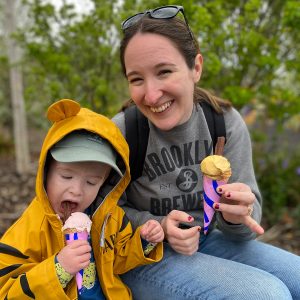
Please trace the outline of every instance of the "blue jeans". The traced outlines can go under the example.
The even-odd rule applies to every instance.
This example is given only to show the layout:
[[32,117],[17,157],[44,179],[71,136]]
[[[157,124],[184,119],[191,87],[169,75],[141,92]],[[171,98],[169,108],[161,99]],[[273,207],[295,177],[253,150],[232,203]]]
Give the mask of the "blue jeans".
[[174,252],[168,243],[164,243],[164,256],[161,262],[152,265],[142,266],[128,272],[122,276],[123,281],[131,288],[135,300],[161,299],[166,300],[185,300],[203,299],[218,300],[222,299],[235,300],[273,300],[300,299],[300,257],[291,253],[256,240],[238,242],[229,240],[218,230],[214,230],[206,237],[201,238],[199,250],[193,256],[186,256]]

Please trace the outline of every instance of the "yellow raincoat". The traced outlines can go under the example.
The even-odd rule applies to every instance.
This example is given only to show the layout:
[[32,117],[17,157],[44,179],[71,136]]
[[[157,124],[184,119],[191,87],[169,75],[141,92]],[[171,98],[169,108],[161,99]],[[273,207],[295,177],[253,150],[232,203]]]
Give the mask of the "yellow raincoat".
[[158,244],[148,257],[144,257],[139,228],[133,233],[130,223],[117,203],[130,181],[130,174],[128,160],[129,150],[126,142],[118,128],[107,118],[84,108],[74,101],[64,99],[51,106],[48,110],[48,119],[54,122],[45,139],[41,151],[36,182],[36,196],[22,215],[7,231],[0,240],[0,299],[39,299],[43,300],[52,299],[78,299],[75,278],[63,289],[56,274],[55,265],[55,256],[65,245],[64,236],[62,230],[62,222],[53,210],[48,200],[44,185],[45,164],[48,151],[52,146],[69,133],[75,130],[84,129],[98,134],[110,142],[119,155],[118,165],[123,174],[122,178],[115,172],[103,189],[107,192],[101,194],[92,204],[92,220],[91,237],[97,271],[102,289],[107,299],[119,300],[132,299],[131,292],[118,276],[139,265],[152,263],[160,260],[163,254],[162,243]]

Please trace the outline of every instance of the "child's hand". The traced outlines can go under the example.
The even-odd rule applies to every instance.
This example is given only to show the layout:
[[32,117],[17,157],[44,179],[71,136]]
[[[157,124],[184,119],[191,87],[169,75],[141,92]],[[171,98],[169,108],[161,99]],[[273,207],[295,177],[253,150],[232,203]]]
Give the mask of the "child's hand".
[[88,241],[82,240],[76,240],[71,243],[70,244],[65,246],[57,255],[57,259],[58,261],[64,269],[65,271],[72,275],[74,275],[80,270],[85,268],[89,265],[91,256],[91,247]]
[[141,237],[149,242],[154,243],[162,242],[164,238],[164,232],[162,227],[158,221],[154,220],[148,220],[142,227],[140,233]]

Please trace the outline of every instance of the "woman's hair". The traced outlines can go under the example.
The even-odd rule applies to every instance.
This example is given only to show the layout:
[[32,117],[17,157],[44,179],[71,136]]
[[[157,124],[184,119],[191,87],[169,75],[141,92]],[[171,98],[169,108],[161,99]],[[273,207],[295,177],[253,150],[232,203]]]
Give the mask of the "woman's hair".
[[[195,38],[191,36],[191,34],[185,22],[177,17],[169,19],[160,19],[150,18],[147,14],[136,23],[124,30],[124,35],[120,47],[120,59],[123,73],[126,75],[126,70],[124,56],[126,48],[130,40],[138,33],[151,33],[161,35],[169,39],[182,55],[189,69],[194,68],[195,58],[200,51],[199,45]],[[231,106],[231,102],[219,98],[213,95],[209,92],[201,88],[196,86],[194,92],[194,102],[198,102],[205,101],[212,105],[217,112],[222,112],[221,107],[227,108]],[[122,110],[134,103],[133,102],[131,99],[123,105]]]

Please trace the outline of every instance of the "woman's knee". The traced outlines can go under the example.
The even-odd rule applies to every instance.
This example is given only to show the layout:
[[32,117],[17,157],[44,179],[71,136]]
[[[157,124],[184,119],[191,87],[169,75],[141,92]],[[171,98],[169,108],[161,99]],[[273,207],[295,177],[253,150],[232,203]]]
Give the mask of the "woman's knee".
[[281,280],[274,276],[266,273],[261,276],[257,276],[257,275],[253,278],[248,278],[247,280],[243,279],[243,286],[232,290],[231,291],[232,294],[225,298],[220,299],[233,299],[240,300],[238,299],[249,300],[253,300],[257,299],[264,300],[271,300],[276,299],[287,300],[291,300],[293,299],[289,290],[285,284]]

